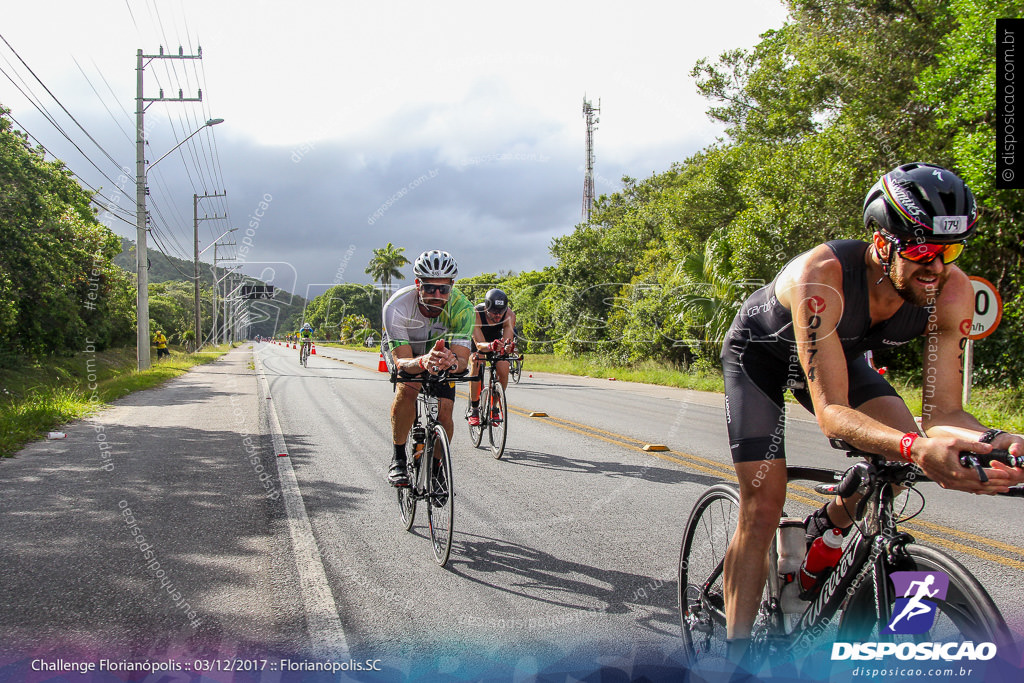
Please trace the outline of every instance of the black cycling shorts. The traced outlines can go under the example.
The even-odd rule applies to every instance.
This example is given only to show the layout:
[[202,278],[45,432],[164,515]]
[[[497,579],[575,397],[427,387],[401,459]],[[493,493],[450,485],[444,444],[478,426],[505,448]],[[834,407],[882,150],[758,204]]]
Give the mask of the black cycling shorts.
[[[456,395],[456,391],[453,383],[447,382],[442,384],[437,393],[440,398],[446,398],[454,402]],[[410,374],[400,369],[397,374],[399,379],[421,379],[425,373],[415,374]],[[420,390],[422,385],[417,382],[407,384]]]
[[[732,459],[734,463],[753,462],[785,458],[785,421],[784,392],[789,389],[803,406],[813,413],[813,406],[805,385],[803,372],[795,355],[787,362],[782,361],[765,350],[760,343],[744,340],[729,340],[723,347],[722,359],[725,384],[725,405]],[[872,399],[883,396],[898,396],[896,390],[876,371],[872,369],[862,354],[847,359],[849,378],[848,403],[855,408]]]

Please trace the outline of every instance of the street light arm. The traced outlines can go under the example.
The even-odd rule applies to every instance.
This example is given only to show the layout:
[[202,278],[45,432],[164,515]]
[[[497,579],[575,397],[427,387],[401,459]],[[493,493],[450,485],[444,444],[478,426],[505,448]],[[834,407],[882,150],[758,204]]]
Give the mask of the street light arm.
[[226,231],[212,241],[212,243],[198,253],[201,255],[210,248],[216,243],[223,237],[231,232],[237,231],[239,228],[231,228]]
[[149,164],[145,171],[147,175],[149,170],[177,149],[194,136],[206,128],[224,122],[222,118],[208,120],[205,124],[178,143],[155,161]]

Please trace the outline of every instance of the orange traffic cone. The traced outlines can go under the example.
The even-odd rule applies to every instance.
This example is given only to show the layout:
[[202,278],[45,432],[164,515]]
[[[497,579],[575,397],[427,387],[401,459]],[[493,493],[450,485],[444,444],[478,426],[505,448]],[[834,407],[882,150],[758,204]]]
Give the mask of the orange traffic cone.
[[315,344],[312,344],[311,342],[311,355],[316,355]]
[[383,352],[381,352],[379,356],[378,371],[381,372],[388,372],[388,368]]

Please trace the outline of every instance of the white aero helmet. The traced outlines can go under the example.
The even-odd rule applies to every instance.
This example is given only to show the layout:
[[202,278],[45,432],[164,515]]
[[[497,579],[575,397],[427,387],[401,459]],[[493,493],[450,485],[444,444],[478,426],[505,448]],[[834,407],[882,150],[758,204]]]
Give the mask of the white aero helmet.
[[457,264],[454,259],[447,251],[432,250],[421,253],[414,263],[414,273],[419,278],[447,278],[456,279],[458,272]]

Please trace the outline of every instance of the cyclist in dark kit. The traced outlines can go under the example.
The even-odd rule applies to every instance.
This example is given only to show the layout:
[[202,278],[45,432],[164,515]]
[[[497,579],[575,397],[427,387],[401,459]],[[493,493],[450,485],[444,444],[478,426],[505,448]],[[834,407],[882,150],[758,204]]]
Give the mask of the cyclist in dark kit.
[[[508,303],[507,295],[501,289],[491,289],[486,293],[484,302],[475,306],[475,323],[473,333],[475,352],[471,358],[470,374],[476,377],[484,360],[491,354],[509,354],[514,352],[515,346],[514,324],[516,319]],[[479,413],[479,399],[482,383],[474,380],[470,385],[471,406],[468,421],[470,425],[477,426],[481,423]],[[496,365],[497,374],[503,389],[507,389],[509,372],[509,361],[499,361]]]
[[[862,213],[871,241],[842,240],[825,243],[790,260],[771,283],[757,291],[742,305],[726,337],[722,355],[730,446],[740,488],[739,521],[725,559],[724,587],[730,658],[739,662],[746,651],[767,571],[767,554],[779,522],[786,494],[784,391],[788,388],[815,416],[824,434],[893,460],[911,461],[942,487],[992,495],[1024,481],[1024,470],[990,462],[984,483],[976,470],[960,465],[959,451],[972,451],[982,457],[996,447],[1024,456],[1024,438],[983,425],[962,407],[962,353],[973,316],[973,289],[967,276],[954,263],[977,227],[977,207],[970,189],[952,171],[925,163],[910,163],[886,173],[867,193]],[[885,378],[869,366],[864,353],[900,345],[924,335],[922,428]],[[812,514],[805,522],[809,541],[831,528],[847,529],[853,522],[838,498]]]

